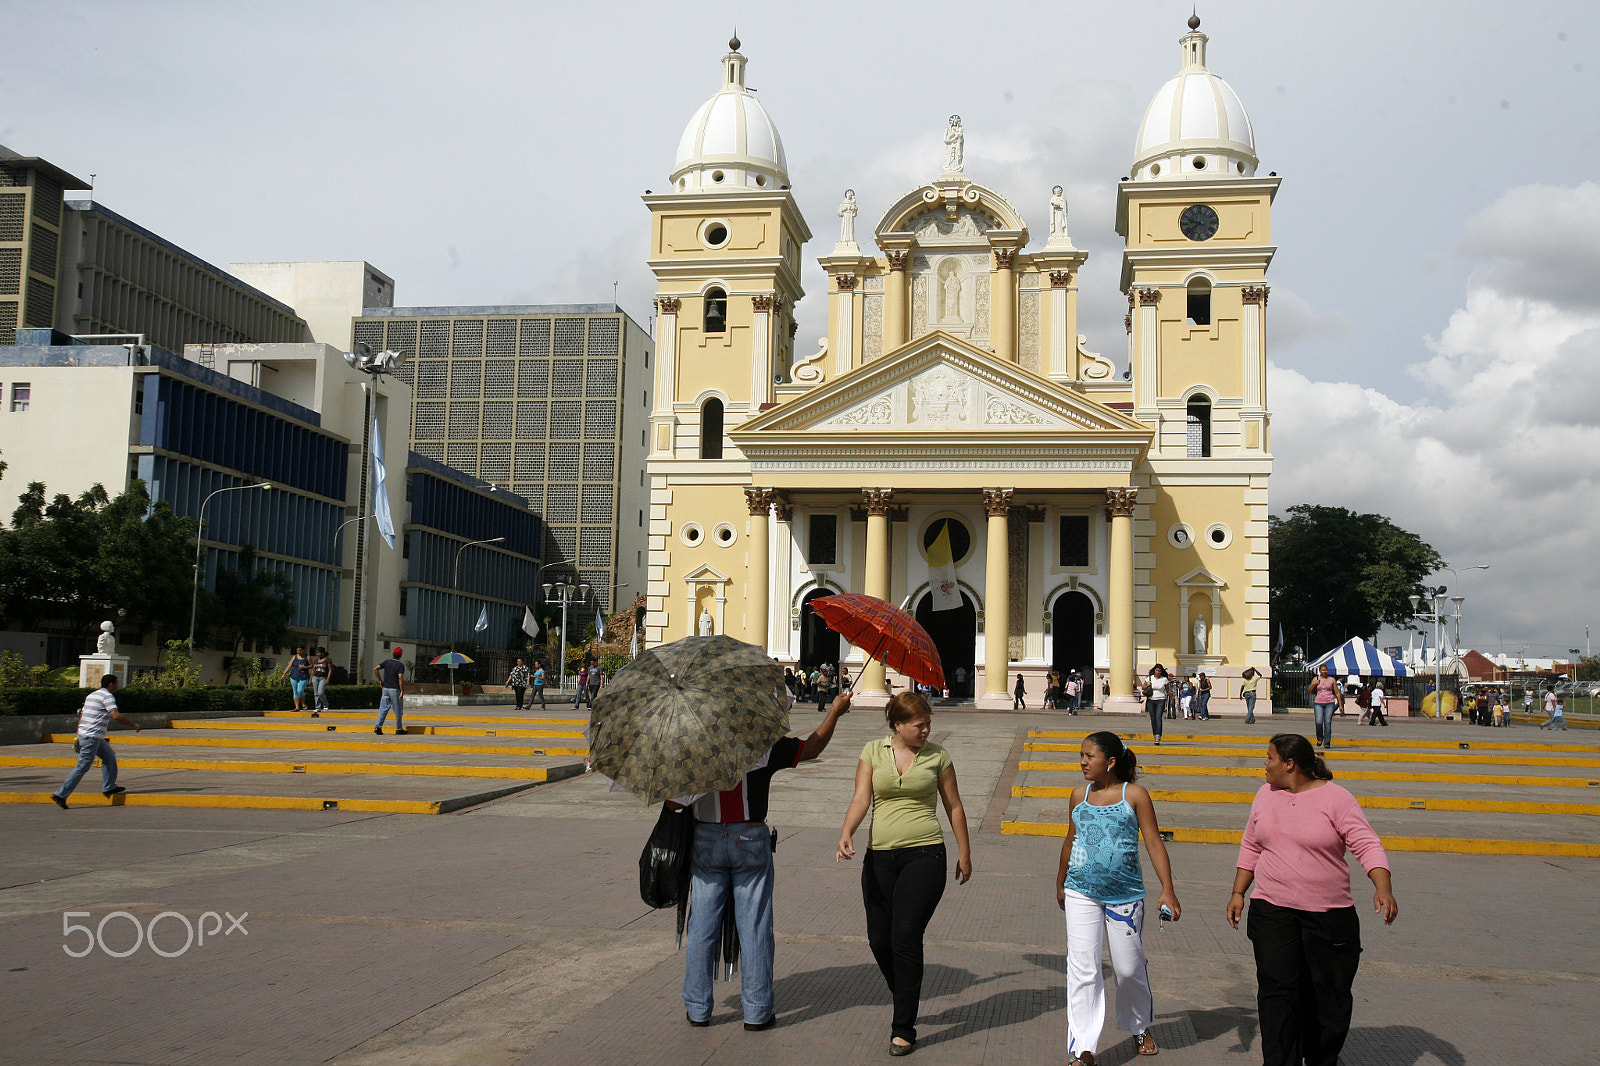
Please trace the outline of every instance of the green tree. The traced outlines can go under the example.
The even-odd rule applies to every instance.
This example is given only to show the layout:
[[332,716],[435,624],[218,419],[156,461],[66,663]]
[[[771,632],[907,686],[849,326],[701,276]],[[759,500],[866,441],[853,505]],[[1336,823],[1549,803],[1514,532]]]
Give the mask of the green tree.
[[1382,515],[1355,513],[1343,508],[1300,504],[1288,508],[1285,517],[1269,516],[1268,527],[1272,569],[1270,592],[1275,641],[1278,624],[1284,628],[1287,644],[1307,640],[1306,654],[1317,655],[1354,636],[1371,638],[1382,624],[1404,629],[1413,627],[1409,595],[1423,595],[1422,580],[1445,565],[1438,552],[1414,534],[1397,527]]

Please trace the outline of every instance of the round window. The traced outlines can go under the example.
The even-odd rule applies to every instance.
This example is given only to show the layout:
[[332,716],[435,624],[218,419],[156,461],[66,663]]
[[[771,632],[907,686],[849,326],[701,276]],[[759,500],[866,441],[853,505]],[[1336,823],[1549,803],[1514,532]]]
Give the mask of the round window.
[[726,547],[730,546],[736,541],[736,533],[732,526],[726,523],[722,523],[715,527],[712,535],[713,539],[719,546]]
[[1159,176],[1161,172],[1160,164],[1153,164],[1150,169],[1150,174],[1153,178]]
[[1173,547],[1181,549],[1191,548],[1194,544],[1194,532],[1191,526],[1184,523],[1179,523],[1169,528],[1167,539]]
[[711,247],[720,247],[728,242],[729,232],[726,226],[718,221],[708,224],[704,232],[704,243]]
[[711,176],[714,183],[720,183],[724,181],[725,176],[723,171],[718,170],[713,172]]
[[925,555],[942,532],[948,530],[952,562],[960,562],[967,556],[971,548],[972,539],[970,530],[963,522],[956,518],[940,517],[931,522],[924,531],[923,540],[923,550]]
[[1206,163],[1204,157],[1195,157],[1192,164],[1195,169],[1205,169]]
[[695,523],[686,523],[680,530],[680,540],[687,546],[696,546],[704,540],[704,532],[701,526]]
[[1215,548],[1226,548],[1231,544],[1232,531],[1225,523],[1214,523],[1206,529],[1205,538],[1208,545]]
[[756,175],[755,182],[758,187],[764,187],[767,182],[766,175]]

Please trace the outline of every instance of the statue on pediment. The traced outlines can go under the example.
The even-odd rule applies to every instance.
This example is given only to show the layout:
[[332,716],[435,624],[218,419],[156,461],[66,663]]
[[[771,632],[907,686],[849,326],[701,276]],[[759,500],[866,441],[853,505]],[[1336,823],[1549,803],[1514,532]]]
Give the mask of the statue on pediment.
[[964,132],[959,115],[951,115],[944,137],[944,142],[946,147],[945,172],[955,174],[963,173],[964,141]]

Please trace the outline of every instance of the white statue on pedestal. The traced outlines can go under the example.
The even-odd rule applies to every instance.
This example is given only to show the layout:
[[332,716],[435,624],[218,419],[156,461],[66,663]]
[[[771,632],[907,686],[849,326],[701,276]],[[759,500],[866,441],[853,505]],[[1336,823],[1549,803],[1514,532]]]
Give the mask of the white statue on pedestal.
[[703,608],[698,620],[698,632],[700,636],[709,636],[713,634],[713,619],[708,609]]
[[116,640],[114,634],[115,626],[113,622],[108,620],[100,624],[101,633],[97,640],[96,655],[116,655]]
[[1203,617],[1195,620],[1193,627],[1193,653],[1203,655],[1207,653],[1207,623]]
[[1049,243],[1070,244],[1067,229],[1067,204],[1062,185],[1055,185],[1052,190],[1050,201]]
[[959,115],[952,115],[944,135],[946,150],[945,172],[958,174],[963,172],[964,143],[964,132]]
[[841,220],[841,227],[840,244],[845,245],[855,245],[854,228],[855,221],[858,211],[854,189],[847,189],[838,210],[838,214]]

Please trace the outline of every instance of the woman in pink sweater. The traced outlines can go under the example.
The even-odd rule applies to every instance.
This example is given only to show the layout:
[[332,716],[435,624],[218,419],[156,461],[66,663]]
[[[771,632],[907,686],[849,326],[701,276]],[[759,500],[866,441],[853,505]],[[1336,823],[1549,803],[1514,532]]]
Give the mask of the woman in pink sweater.
[[1253,945],[1258,977],[1258,1013],[1264,1066],[1335,1066],[1347,1035],[1353,1010],[1352,988],[1360,956],[1360,928],[1344,856],[1347,849],[1356,855],[1375,887],[1374,906],[1388,925],[1398,915],[1386,853],[1352,794],[1331,782],[1333,775],[1304,736],[1286,733],[1273,736],[1266,751],[1265,783],[1256,794],[1239,852],[1234,888],[1227,905],[1227,919],[1236,930],[1246,906],[1245,892],[1255,885],[1249,905],[1248,935]]

